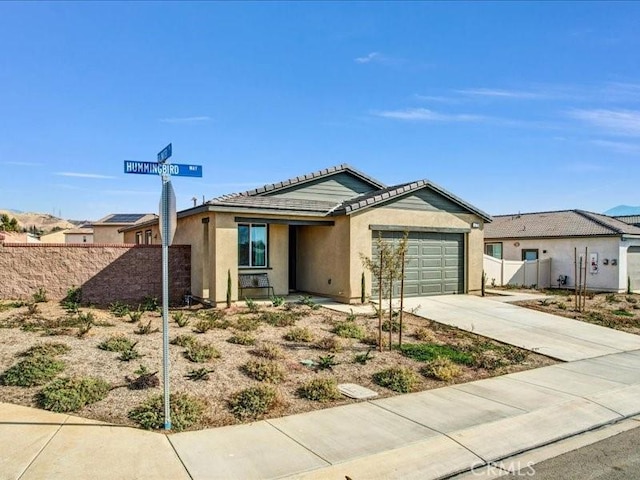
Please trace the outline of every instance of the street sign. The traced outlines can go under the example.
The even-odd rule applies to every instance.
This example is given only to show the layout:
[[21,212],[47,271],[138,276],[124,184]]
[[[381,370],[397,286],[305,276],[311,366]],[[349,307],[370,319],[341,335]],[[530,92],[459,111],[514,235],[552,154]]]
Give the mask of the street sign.
[[162,150],[157,154],[157,161],[158,163],[162,163],[166,162],[166,160],[172,156],[172,144],[170,143]]
[[195,177],[202,177],[202,165],[172,164],[162,164],[151,162],[144,162],[125,160],[124,163],[124,173],[135,174],[161,175]]
[[168,227],[167,245],[171,246],[175,235],[177,223],[176,198],[174,190],[170,181],[164,183],[159,206],[159,230],[164,244],[164,231],[165,233],[164,225],[163,204],[163,200],[167,198],[167,212],[166,210]]

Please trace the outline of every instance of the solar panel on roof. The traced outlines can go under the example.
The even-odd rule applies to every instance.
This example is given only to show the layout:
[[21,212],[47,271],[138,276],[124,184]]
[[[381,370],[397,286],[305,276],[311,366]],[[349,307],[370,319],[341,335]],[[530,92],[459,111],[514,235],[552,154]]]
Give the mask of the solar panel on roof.
[[103,223],[134,223],[146,215],[144,214],[115,214]]

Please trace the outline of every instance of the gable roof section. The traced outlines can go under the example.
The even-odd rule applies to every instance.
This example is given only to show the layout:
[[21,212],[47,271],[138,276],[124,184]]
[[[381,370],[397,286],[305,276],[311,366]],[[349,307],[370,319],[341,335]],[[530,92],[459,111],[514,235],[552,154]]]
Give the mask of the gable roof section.
[[613,216],[613,219],[614,218],[628,224],[636,226],[640,226],[640,215],[626,215],[622,216]]
[[331,167],[307,174],[295,177],[279,182],[262,186],[258,188],[241,193],[230,195],[234,196],[238,195],[242,196],[261,196],[268,195],[316,180],[330,177],[340,173],[347,173],[370,185],[374,189],[380,189],[386,186],[382,183],[345,163],[340,165]]
[[522,238],[552,238],[598,236],[640,235],[640,228],[625,223],[612,217],[576,209],[570,210],[494,216],[491,224],[485,226],[485,239]]
[[401,198],[424,189],[430,189],[463,209],[480,217],[486,222],[492,222],[492,216],[480,210],[427,179],[417,181],[401,184],[389,187],[369,193],[360,196],[346,201],[336,207],[331,213],[335,215],[346,214],[350,214],[370,207],[379,206],[387,202]]

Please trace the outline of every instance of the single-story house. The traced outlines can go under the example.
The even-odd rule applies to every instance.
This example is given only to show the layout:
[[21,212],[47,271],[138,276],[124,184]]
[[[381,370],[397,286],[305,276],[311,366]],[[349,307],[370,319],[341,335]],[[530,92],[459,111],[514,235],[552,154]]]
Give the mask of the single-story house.
[[[64,243],[69,244],[90,244],[94,243],[94,231],[92,227],[83,226],[76,228],[67,230],[64,234]],[[111,242],[102,242],[105,243],[113,243]]]
[[587,264],[587,288],[601,291],[626,292],[629,280],[633,290],[640,290],[640,228],[609,216],[580,210],[565,210],[534,213],[521,213],[510,215],[495,215],[491,223],[486,225],[484,234],[485,254],[500,259],[514,261],[530,261],[551,259],[550,275],[552,284],[556,283],[571,289],[576,285],[575,260],[577,251],[578,261],[581,255]]
[[[363,266],[361,255],[372,256],[378,236],[387,241],[397,241],[406,230],[409,234],[405,293],[411,296],[477,292],[481,289],[484,224],[492,220],[490,216],[430,181],[422,180],[389,186],[347,165],[340,165],[245,192],[222,196],[178,213],[177,227],[173,243],[191,245],[192,295],[215,304],[225,302],[229,274],[232,278],[231,299],[263,295],[268,292],[248,290],[238,294],[238,274],[266,273],[275,295],[286,295],[293,291],[326,296],[347,303],[359,301],[362,293],[361,278],[365,272],[365,295],[372,295],[372,277]],[[126,243],[132,243],[147,230],[155,238],[158,232],[158,220],[121,228]]]
[[5,243],[40,243],[40,240],[38,236],[28,232],[18,232],[0,231],[0,242]]
[[[120,229],[152,220],[157,220],[157,215],[153,214],[144,214],[118,213],[116,214],[110,214],[91,224],[93,231],[93,242],[100,244],[120,244],[124,243],[124,236]],[[140,236],[135,238],[135,242],[130,243],[145,244],[159,243],[156,236],[156,242],[151,236],[151,230],[142,232]]]

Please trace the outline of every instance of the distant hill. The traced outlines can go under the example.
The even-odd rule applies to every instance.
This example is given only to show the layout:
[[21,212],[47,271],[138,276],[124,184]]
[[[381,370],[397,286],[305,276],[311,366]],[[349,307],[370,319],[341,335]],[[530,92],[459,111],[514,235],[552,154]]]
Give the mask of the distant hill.
[[73,228],[77,225],[71,222],[54,216],[49,214],[26,212],[28,213],[19,213],[15,210],[10,210],[0,209],[0,214],[7,214],[10,218],[15,217],[20,227],[29,229],[30,227],[34,226],[39,230],[43,230],[45,233],[50,231],[57,227],[61,229],[66,229]]
[[604,212],[605,215],[614,216],[639,215],[640,215],[640,206],[619,205]]

